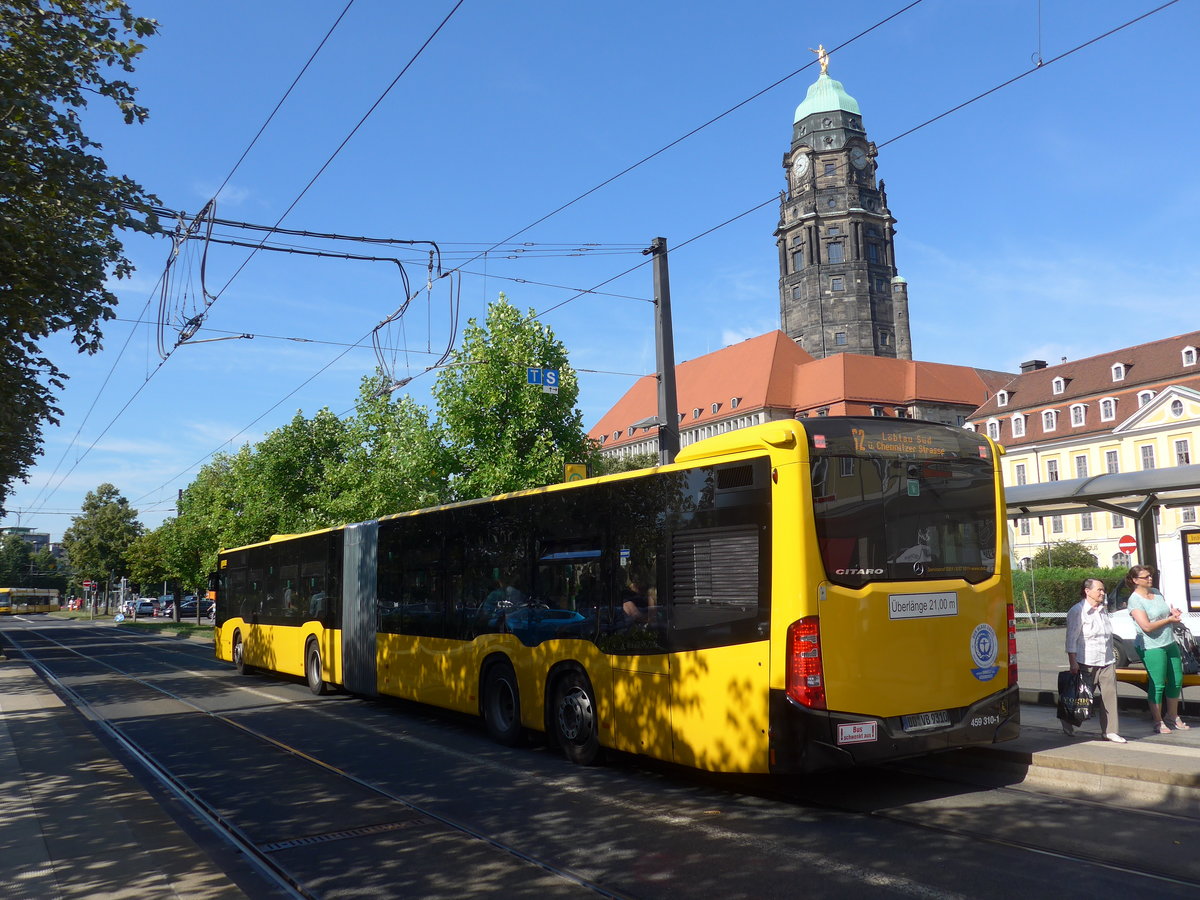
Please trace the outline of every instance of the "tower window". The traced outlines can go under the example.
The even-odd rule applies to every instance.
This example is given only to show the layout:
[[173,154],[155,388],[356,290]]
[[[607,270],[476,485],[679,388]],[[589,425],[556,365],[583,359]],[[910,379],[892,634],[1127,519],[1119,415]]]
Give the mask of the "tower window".
[[830,289],[833,291],[844,291],[844,277],[832,277],[830,280]]
[[880,293],[887,293],[887,287],[886,280],[882,278],[875,278],[875,290]]
[[801,289],[800,285],[794,285],[791,290],[791,295],[792,299],[797,300],[801,299]]
[[834,341],[836,346],[845,346],[847,343],[847,336],[845,332],[837,332],[834,337]]
[[804,266],[803,250],[798,249],[793,251],[792,258],[793,272],[798,272],[802,270]]
[[836,174],[837,167],[835,163],[826,162],[824,165],[824,175],[830,176]]
[[835,225],[836,226],[830,226],[827,230],[827,234],[832,236],[835,235],[840,235],[841,231],[840,227]]
[[889,346],[890,342],[890,333],[886,331],[880,331],[879,338],[881,346]]
[[879,237],[879,231],[877,227],[873,226],[869,226],[866,230],[866,235],[869,237]]
[[840,242],[833,242],[827,245],[828,262],[832,264],[844,262],[844,245]]
[[880,259],[879,246],[874,243],[868,243],[866,246],[868,261],[872,263],[878,263]]

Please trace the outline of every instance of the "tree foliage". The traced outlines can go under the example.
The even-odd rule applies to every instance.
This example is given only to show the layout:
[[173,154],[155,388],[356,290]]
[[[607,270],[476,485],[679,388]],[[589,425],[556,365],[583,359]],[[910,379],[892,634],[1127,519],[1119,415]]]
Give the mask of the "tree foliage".
[[156,226],[152,217],[140,217],[128,208],[144,208],[158,201],[128,177],[111,174],[81,125],[80,114],[96,96],[114,102],[126,123],[145,121],[148,112],[135,102],[135,89],[123,79],[110,77],[112,70],[133,71],[133,61],[145,47],[137,40],[155,33],[155,22],[134,16],[120,0],[0,0],[0,397],[0,509],[15,480],[25,477],[41,449],[40,426],[59,421],[56,394],[67,376],[42,353],[41,340],[65,330],[80,352],[94,353],[101,347],[101,322],[114,316],[115,296],[105,285],[111,275],[121,279],[134,271],[116,234],[122,230],[146,231]]
[[1073,541],[1062,541],[1047,544],[1034,553],[1031,563],[1032,568],[1082,569],[1095,568],[1098,564],[1098,560],[1091,547],[1082,543]]
[[[534,309],[523,315],[502,293],[497,302],[490,304],[484,325],[469,319],[461,347],[432,390],[437,403],[437,424],[448,467],[450,491],[455,499],[469,499],[562,481],[565,462],[595,463],[598,455],[587,438],[577,404],[579,388],[575,372],[569,365],[566,349],[549,328],[536,320]],[[547,393],[527,383],[527,367],[559,369],[558,393]]]
[[94,580],[102,584],[108,579],[128,576],[130,572],[128,553],[132,544],[146,530],[137,519],[137,512],[112,484],[104,483],[86,495],[79,515],[73,517],[70,527],[63,534],[63,545],[76,576],[81,580]]

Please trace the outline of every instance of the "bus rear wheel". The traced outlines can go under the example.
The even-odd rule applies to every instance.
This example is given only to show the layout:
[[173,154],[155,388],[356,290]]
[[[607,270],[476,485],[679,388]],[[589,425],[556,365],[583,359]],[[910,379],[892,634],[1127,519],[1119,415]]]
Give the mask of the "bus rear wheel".
[[235,633],[233,638],[232,653],[232,658],[239,675],[245,675],[250,673],[251,667],[246,664],[244,644],[239,633]]
[[305,667],[307,682],[312,693],[319,696],[326,693],[327,685],[323,678],[322,663],[319,649],[313,640],[307,647],[305,656],[306,662]]
[[597,726],[597,708],[594,692],[586,675],[577,671],[568,671],[556,681],[551,706],[552,725],[555,741],[570,761],[580,765],[593,765],[599,761],[601,754]]
[[517,746],[522,736],[519,691],[514,670],[506,661],[492,665],[485,673],[483,691],[483,715],[489,735],[500,744],[507,746]]

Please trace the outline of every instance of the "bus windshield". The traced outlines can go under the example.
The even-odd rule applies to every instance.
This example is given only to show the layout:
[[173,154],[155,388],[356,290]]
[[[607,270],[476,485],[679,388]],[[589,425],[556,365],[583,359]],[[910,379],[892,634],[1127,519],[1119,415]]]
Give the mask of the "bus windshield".
[[812,487],[817,536],[827,577],[836,584],[858,588],[872,581],[956,579],[977,583],[995,574],[996,554],[994,463],[987,443],[974,433],[916,422],[870,419],[833,419],[809,426]]

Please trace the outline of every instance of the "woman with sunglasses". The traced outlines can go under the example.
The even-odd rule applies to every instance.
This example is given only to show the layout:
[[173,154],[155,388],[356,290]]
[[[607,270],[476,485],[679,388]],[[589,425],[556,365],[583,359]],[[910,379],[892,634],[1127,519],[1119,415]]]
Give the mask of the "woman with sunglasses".
[[[1105,605],[1105,592],[1103,583],[1098,579],[1086,578],[1081,585],[1081,600],[1067,613],[1066,648],[1070,670],[1073,674],[1082,673],[1083,680],[1093,695],[1093,705],[1099,715],[1100,731],[1106,740],[1118,743],[1127,743],[1119,733],[1112,627]],[[1074,727],[1064,720],[1061,725],[1068,736],[1073,735]]]
[[1153,572],[1146,566],[1133,566],[1125,579],[1133,588],[1128,604],[1131,617],[1142,633],[1143,658],[1147,673],[1147,692],[1150,711],[1154,719],[1153,732],[1166,735],[1172,731],[1164,720],[1171,721],[1175,729],[1185,730],[1190,728],[1177,714],[1179,701],[1182,691],[1182,663],[1179,648],[1174,639],[1173,625],[1181,621],[1182,611],[1168,604],[1162,593],[1152,586]]

